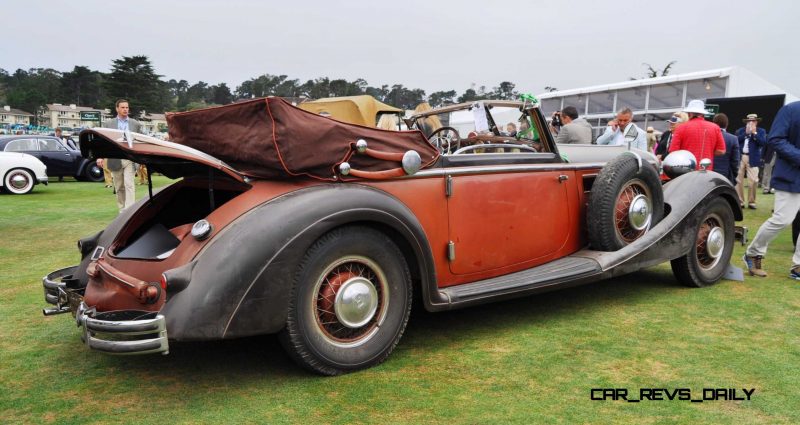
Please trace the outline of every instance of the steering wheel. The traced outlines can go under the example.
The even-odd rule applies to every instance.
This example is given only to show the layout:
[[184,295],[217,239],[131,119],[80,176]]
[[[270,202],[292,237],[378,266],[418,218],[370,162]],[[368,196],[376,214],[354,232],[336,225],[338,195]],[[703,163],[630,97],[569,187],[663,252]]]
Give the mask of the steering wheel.
[[458,132],[455,128],[445,126],[433,131],[428,138],[431,143],[443,154],[449,154],[459,149],[461,140],[461,138]]

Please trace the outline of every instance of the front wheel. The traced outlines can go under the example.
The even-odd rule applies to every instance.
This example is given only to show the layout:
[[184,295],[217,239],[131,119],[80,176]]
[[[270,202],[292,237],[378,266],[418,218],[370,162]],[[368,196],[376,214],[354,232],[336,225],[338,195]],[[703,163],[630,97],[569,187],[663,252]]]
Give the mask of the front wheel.
[[285,349],[298,364],[320,374],[335,375],[371,367],[385,360],[398,342],[404,330],[410,314],[412,295],[410,274],[401,251],[390,238],[374,229],[358,226],[348,226],[333,231],[320,238],[307,252],[298,270],[289,304],[287,324],[280,338]]
[[15,168],[6,173],[3,180],[4,187],[9,193],[19,195],[26,194],[32,191],[35,184],[34,178],[30,171],[26,170],[27,169]]
[[683,284],[692,287],[702,287],[714,284],[723,277],[732,255],[734,240],[734,219],[731,207],[724,199],[718,197],[714,199],[698,212],[702,220],[696,225],[693,235],[695,235],[695,242],[686,255],[670,261],[674,276]]

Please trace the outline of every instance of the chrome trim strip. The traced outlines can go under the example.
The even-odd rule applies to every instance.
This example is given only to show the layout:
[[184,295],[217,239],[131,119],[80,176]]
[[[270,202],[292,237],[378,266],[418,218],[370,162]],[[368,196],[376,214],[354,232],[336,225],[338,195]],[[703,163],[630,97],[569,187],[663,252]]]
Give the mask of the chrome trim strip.
[[468,175],[494,173],[505,172],[511,173],[520,172],[543,171],[585,170],[590,169],[600,169],[607,163],[603,162],[587,163],[576,164],[562,163],[507,165],[501,165],[443,168],[421,170],[413,176],[407,176],[401,178],[418,178],[435,177],[447,175]]
[[466,146],[458,149],[450,155],[456,155],[463,154],[468,151],[480,149],[495,149],[499,148],[506,149],[517,149],[524,150],[523,154],[524,153],[541,153],[536,150],[530,146],[524,144],[502,143],[491,143],[487,144],[478,144]]

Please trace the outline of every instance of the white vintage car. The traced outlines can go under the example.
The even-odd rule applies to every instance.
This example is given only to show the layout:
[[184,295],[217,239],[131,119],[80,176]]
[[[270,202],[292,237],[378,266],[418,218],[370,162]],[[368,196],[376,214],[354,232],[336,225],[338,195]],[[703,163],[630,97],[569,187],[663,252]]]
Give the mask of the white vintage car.
[[6,192],[19,195],[31,192],[34,186],[40,183],[47,184],[48,178],[46,171],[46,167],[40,160],[33,156],[28,154],[13,152],[0,152],[0,189]]

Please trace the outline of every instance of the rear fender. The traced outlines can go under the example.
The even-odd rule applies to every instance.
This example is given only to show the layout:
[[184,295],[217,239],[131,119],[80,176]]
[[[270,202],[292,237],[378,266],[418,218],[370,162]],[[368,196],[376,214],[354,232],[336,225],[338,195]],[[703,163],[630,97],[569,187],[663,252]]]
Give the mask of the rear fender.
[[197,257],[190,284],[170,299],[163,310],[171,338],[190,340],[226,338],[277,332],[285,326],[289,300],[297,268],[305,253],[316,240],[334,228],[353,223],[387,227],[404,239],[417,263],[409,266],[418,269],[423,288],[427,288],[434,279],[433,259],[425,234],[411,211],[396,198],[370,187],[352,184],[326,184],[289,193],[261,205],[238,218],[213,239]]

